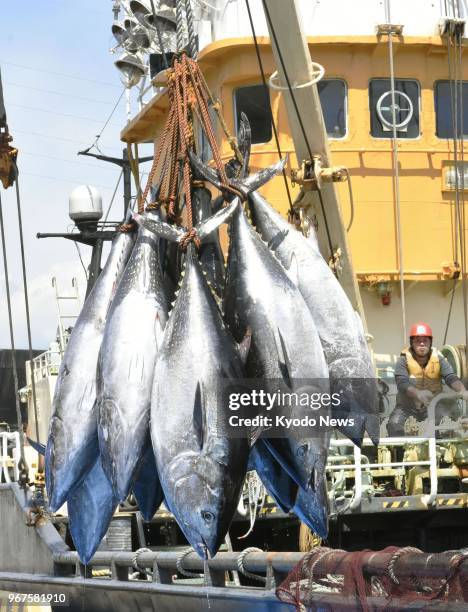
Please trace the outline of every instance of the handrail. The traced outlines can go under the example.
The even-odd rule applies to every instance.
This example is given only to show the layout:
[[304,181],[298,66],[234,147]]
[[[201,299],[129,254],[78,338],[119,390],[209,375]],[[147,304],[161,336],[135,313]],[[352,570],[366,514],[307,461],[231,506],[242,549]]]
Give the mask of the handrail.
[[[455,392],[442,392],[434,397],[428,406],[429,428],[428,436],[389,437],[380,439],[379,446],[403,446],[407,444],[418,444],[427,442],[429,458],[424,461],[414,461],[410,462],[402,461],[375,463],[362,463],[362,455],[360,447],[354,446],[354,464],[336,463],[339,459],[349,460],[349,455],[330,457],[334,464],[325,466],[328,471],[355,470],[355,481],[354,494],[347,510],[355,510],[360,506],[363,492],[362,481],[362,468],[370,469],[423,466],[429,466],[430,482],[430,493],[421,497],[424,504],[428,507],[432,506],[436,500],[438,480],[437,473],[437,442],[441,443],[445,440],[436,440],[435,431],[452,431],[459,430],[461,426],[435,426],[435,409],[438,403],[445,399],[463,399],[463,394]],[[353,446],[352,442],[345,438],[330,440],[330,445],[336,447]],[[362,446],[373,446],[373,442],[367,437],[362,440]]]

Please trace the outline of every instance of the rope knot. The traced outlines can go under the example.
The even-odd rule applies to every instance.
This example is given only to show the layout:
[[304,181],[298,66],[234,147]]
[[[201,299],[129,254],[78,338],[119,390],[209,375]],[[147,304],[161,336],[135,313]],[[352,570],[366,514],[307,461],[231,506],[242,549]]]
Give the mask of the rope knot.
[[180,241],[180,246],[181,250],[185,251],[190,243],[192,242],[198,250],[199,249],[201,242],[198,236],[195,228],[190,228]]

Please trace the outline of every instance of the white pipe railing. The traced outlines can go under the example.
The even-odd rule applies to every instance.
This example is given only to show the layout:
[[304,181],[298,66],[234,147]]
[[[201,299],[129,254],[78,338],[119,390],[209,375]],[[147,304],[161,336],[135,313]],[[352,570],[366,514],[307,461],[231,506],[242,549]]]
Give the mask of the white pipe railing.
[[[433,398],[428,407],[429,433],[427,437],[418,436],[398,437],[388,437],[380,439],[379,446],[403,446],[409,444],[419,444],[427,442],[429,458],[425,461],[414,461],[410,462],[402,461],[374,463],[362,463],[363,456],[360,448],[354,445],[348,438],[331,439],[330,443],[331,447],[342,447],[353,446],[354,456],[354,464],[348,464],[343,462],[349,459],[349,455],[333,456],[329,458],[333,465],[328,464],[325,468],[329,471],[355,470],[355,482],[353,498],[347,509],[352,510],[356,509],[360,506],[363,494],[362,475],[363,466],[366,471],[370,469],[424,466],[429,466],[430,484],[430,493],[420,497],[427,508],[435,504],[437,497],[438,478],[437,473],[437,445],[435,436],[435,431],[448,431],[465,430],[460,424],[435,426],[435,410],[438,403],[445,399],[464,399],[463,393],[443,392]],[[367,437],[362,440],[362,446],[373,446],[373,442]],[[439,439],[437,443],[454,442],[449,439],[445,440]],[[340,459],[342,463],[336,464]]]
[[[1,468],[0,475],[2,474],[6,483],[11,483],[11,479],[9,471],[10,465],[13,461],[14,477],[15,482],[19,480],[19,469],[18,465],[21,455],[20,441],[19,432],[0,432],[1,447],[0,464]],[[12,440],[14,443],[11,456],[8,452],[8,445]]]

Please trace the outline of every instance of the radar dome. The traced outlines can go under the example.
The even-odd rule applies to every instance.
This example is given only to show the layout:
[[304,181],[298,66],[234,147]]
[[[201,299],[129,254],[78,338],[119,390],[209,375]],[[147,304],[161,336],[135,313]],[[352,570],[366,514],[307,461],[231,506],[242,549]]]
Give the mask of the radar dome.
[[80,185],[73,190],[69,197],[69,216],[76,224],[86,222],[96,222],[101,218],[103,213],[102,204],[102,197],[99,191],[91,185]]

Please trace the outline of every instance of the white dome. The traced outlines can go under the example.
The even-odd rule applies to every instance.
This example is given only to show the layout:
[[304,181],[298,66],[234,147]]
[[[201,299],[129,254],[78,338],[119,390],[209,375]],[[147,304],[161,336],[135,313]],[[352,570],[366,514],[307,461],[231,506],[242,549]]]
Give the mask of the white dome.
[[73,190],[69,197],[69,216],[74,221],[97,221],[101,218],[103,213],[102,204],[102,197],[99,191],[91,185],[80,185]]

